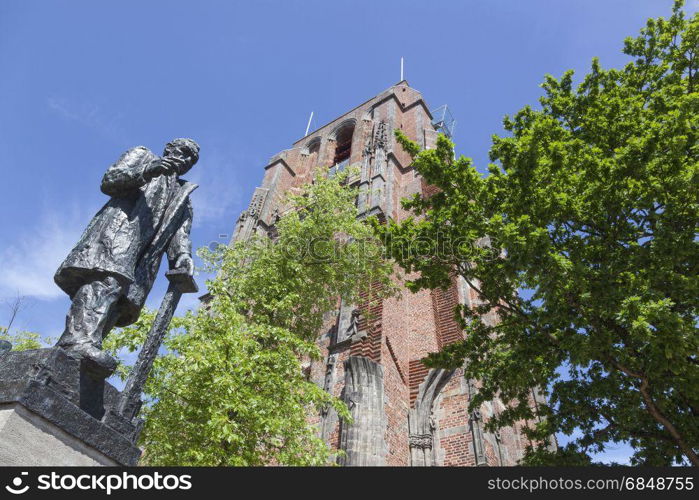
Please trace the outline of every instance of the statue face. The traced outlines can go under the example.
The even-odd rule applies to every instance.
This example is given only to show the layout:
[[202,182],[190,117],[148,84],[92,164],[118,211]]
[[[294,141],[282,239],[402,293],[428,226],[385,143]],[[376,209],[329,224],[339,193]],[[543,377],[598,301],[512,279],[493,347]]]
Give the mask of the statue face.
[[167,157],[177,159],[178,173],[180,175],[184,174],[189,171],[198,160],[198,154],[185,145],[179,144],[175,146],[169,145],[163,155]]

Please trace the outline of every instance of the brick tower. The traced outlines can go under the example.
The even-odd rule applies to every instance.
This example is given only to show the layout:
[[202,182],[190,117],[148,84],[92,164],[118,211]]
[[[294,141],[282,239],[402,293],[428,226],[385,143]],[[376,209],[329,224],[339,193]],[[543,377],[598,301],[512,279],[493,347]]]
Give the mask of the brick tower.
[[[362,306],[339,301],[338,309],[327,316],[326,326],[317,339],[325,360],[305,366],[310,379],[346,402],[353,415],[353,424],[342,423],[332,409],[318,416],[319,433],[333,448],[345,450],[339,460],[343,465],[430,465],[449,466],[516,465],[527,443],[519,425],[494,434],[484,431],[484,422],[503,408],[499,401],[494,401],[473,412],[468,411],[469,398],[478,390],[478,382],[464,379],[462,371],[428,370],[419,360],[463,336],[452,315],[456,303],[472,305],[476,297],[466,283],[455,279],[448,290],[421,291],[414,294],[405,289],[402,299],[385,300],[366,315],[360,314]],[[272,231],[284,192],[310,182],[318,168],[336,172],[350,166],[359,166],[360,174],[348,182],[359,186],[358,208],[361,214],[400,221],[408,215],[401,207],[400,200],[416,193],[430,193],[431,189],[410,165],[410,158],[395,141],[393,130],[399,129],[424,148],[434,147],[438,132],[450,134],[453,129],[445,106],[433,115],[418,91],[402,81],[294,143],[292,147],[272,157],[265,170],[262,186],[255,189],[251,202],[236,223],[233,240],[247,239],[254,233],[268,234]],[[538,392],[532,391],[532,405],[541,400]]]

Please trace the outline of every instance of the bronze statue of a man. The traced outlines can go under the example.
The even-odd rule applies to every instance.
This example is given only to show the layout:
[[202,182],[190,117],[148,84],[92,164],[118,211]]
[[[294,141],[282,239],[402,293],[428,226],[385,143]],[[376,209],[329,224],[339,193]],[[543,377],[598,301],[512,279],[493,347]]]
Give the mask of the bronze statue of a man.
[[178,178],[192,168],[198,159],[199,145],[190,139],[175,139],[166,145],[162,158],[141,145],[129,150],[105,172],[100,189],[111,198],[90,222],[79,241],[59,268],[54,278],[59,287],[70,296],[72,303],[67,317],[65,330],[57,344],[74,357],[90,361],[105,373],[111,373],[116,365],[113,358],[101,350],[102,340],[114,326],[126,326],[136,321],[154,282],[164,253],[166,252],[170,269],[187,269],[190,275],[193,271],[190,234],[193,213],[189,195],[198,186]]

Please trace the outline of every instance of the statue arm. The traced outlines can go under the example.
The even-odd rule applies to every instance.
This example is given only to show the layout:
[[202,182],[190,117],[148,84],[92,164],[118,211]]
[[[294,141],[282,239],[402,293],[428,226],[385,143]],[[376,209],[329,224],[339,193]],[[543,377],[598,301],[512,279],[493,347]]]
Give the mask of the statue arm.
[[119,160],[109,167],[102,180],[101,187],[101,191],[108,196],[120,196],[140,187],[148,182],[149,178],[146,171],[150,162],[146,160],[148,156],[154,157],[152,161],[159,161],[159,158],[154,156],[147,148],[141,146],[131,149],[124,153]]
[[192,251],[192,244],[190,238],[190,233],[192,225],[193,211],[191,201],[187,199],[184,219],[182,224],[174,234],[167,248],[167,256],[170,269],[174,269],[179,258],[183,256],[187,256],[191,257]]

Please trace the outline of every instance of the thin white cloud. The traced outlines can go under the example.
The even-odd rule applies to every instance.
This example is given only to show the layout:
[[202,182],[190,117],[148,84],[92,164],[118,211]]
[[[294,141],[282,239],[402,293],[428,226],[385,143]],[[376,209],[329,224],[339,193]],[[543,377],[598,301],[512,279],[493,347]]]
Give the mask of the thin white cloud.
[[242,191],[240,187],[240,181],[237,176],[235,164],[236,158],[225,156],[215,149],[202,151],[201,161],[184,177],[200,186],[192,195],[192,200],[194,212],[194,223],[196,227],[213,222],[218,222],[226,229],[234,227],[235,219],[226,219],[226,215],[232,217],[238,214],[232,214],[234,209],[239,209],[242,201]]
[[45,300],[53,299],[65,296],[64,292],[58,288],[53,281],[54,274],[60,264],[80,236],[82,227],[87,223],[75,214],[67,217],[48,212],[36,226],[19,234],[12,245],[0,250],[0,296],[8,297],[18,294]]
[[119,122],[124,115],[121,113],[111,114],[104,111],[98,104],[91,102],[77,102],[61,97],[52,96],[47,99],[47,104],[50,109],[67,120],[78,122],[84,126],[95,130],[107,138],[119,141],[123,137],[123,132]]

